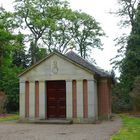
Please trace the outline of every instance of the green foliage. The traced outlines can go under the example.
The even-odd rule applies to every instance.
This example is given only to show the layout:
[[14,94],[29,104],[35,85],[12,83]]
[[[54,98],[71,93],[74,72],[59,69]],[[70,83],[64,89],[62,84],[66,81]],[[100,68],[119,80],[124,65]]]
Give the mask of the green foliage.
[[7,101],[7,97],[4,92],[0,91],[0,114],[6,113],[6,109]]
[[[121,20],[120,21],[118,25],[122,28],[126,28],[133,32],[133,31],[135,27],[135,21],[136,17],[137,7],[140,1],[138,0],[119,0],[118,2],[119,6],[118,10],[115,13],[115,15],[119,16]],[[123,61],[124,55],[126,51],[127,47],[127,43],[129,38],[128,39],[128,34],[124,33],[119,37],[117,37],[114,41],[117,43],[115,44],[118,48],[117,50],[118,54],[115,57],[111,59],[112,64],[115,69],[119,68],[121,64]]]
[[135,111],[140,111],[140,76],[137,76],[135,79],[133,86],[133,88],[131,92],[130,93],[130,97],[132,98],[133,108]]
[[88,58],[91,50],[93,48],[100,48],[101,50],[101,42],[100,37],[105,35],[98,23],[93,17],[83,12],[75,11],[74,14],[74,18],[72,20],[72,35],[74,39],[74,42],[76,50],[79,52],[80,56],[84,58]]
[[66,1],[62,1],[56,0],[48,1],[42,0],[44,1],[34,0],[35,1],[29,0],[24,1],[22,0],[16,0],[15,3],[15,21],[17,21],[20,29],[21,31],[21,28],[26,29],[30,29],[27,31],[31,31],[27,33],[28,41],[31,45],[30,48],[31,64],[33,64],[37,61],[39,60],[38,53],[40,46],[44,45],[46,48],[48,52],[52,52],[53,50],[57,50],[60,52],[65,53],[70,50],[74,49],[84,58],[89,58],[91,49],[94,48],[100,48],[101,44],[101,42],[100,37],[104,35],[104,33],[99,25],[93,17],[87,14],[80,11],[74,11],[70,8],[68,3]]
[[132,99],[129,94],[133,89],[133,84],[135,79],[139,74],[140,76],[140,5],[139,7],[138,5],[137,10],[135,17],[135,21],[133,25],[133,28],[127,42],[126,53],[125,51],[125,56],[122,60],[121,64],[120,65],[120,70],[121,74],[119,79],[120,81],[116,86],[118,87],[115,89],[113,94],[115,94],[119,101],[119,102],[123,102],[122,108],[128,106],[128,110],[131,109],[132,109]]
[[[55,30],[56,27],[58,23],[57,20],[62,19],[62,16],[66,9],[68,4],[64,1],[55,0],[49,1],[44,0],[40,1],[41,0],[37,0],[31,1],[33,0],[25,0],[27,1],[21,0],[15,0],[15,14],[14,12],[15,17],[15,21],[17,21],[17,25],[18,25],[20,30],[22,31],[22,29],[26,29],[28,30],[28,34],[25,35],[28,37],[28,41],[31,45],[30,49],[31,57],[31,64],[33,64],[37,62],[40,58],[39,57],[40,48],[39,50],[39,42],[42,42],[43,35],[47,35],[49,30]],[[44,49],[41,49],[41,53],[43,50]],[[48,41],[49,43],[49,40],[45,41],[47,42]],[[44,52],[45,54],[45,49]]]
[[[19,87],[17,75],[23,68],[23,63],[17,62],[19,61],[15,58],[18,56],[17,50],[19,49],[23,51],[23,46],[22,42],[23,36],[22,38],[21,34],[17,35],[12,34],[8,29],[8,28],[5,24],[1,24],[7,22],[9,18],[9,16],[5,16],[5,18],[1,19],[0,22],[0,91],[4,91],[6,94],[8,98],[7,110],[10,111],[14,111],[18,110],[19,97]],[[5,15],[7,15],[5,11],[1,10],[3,11],[0,11],[0,14],[4,16]],[[17,53],[16,57],[15,54],[15,53]],[[20,51],[19,52],[20,54]]]
[[16,67],[3,67],[2,72],[2,79],[0,79],[0,90],[4,91],[6,94],[8,98],[7,110],[8,112],[13,111],[17,111],[19,107],[19,81],[17,75],[20,71],[21,73],[22,68],[19,68],[15,66]]
[[111,138],[111,140],[139,140],[140,138],[140,132],[139,134],[140,130],[140,118],[131,118],[125,115],[122,116],[123,125],[122,127],[117,134],[114,134]]
[[122,89],[122,85],[119,83],[118,83],[113,87],[112,94],[112,110],[114,113],[118,113],[128,111],[131,109],[132,109],[128,96],[128,94],[123,94],[125,93],[123,87]]

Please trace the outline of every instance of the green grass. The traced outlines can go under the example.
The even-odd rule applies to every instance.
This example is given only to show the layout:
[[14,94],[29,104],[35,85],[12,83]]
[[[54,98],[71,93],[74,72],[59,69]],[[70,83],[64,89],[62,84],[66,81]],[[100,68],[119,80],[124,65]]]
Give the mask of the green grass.
[[121,118],[122,116],[123,125],[122,127],[118,133],[113,135],[111,138],[111,140],[140,140],[140,118],[135,118],[129,117],[126,115],[122,115]]
[[19,115],[7,115],[9,116],[1,117],[0,118],[0,122],[9,121],[18,120],[19,119]]

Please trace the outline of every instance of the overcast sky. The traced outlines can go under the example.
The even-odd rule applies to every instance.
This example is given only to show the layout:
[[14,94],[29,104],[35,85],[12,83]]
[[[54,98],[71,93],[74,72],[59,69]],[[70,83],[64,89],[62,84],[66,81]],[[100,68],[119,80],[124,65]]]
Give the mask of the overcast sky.
[[[109,11],[115,11],[115,8],[116,10],[118,6],[117,4],[117,0],[68,0],[70,3],[72,9],[77,10],[81,9],[83,11],[93,16],[100,24],[102,28],[105,32],[108,37],[107,37],[103,39],[102,40],[104,50],[103,51],[95,49],[92,53],[93,56],[92,57],[96,60],[97,64],[97,65],[106,70],[111,70],[112,67],[109,60],[114,57],[115,57],[117,48],[115,47],[115,43],[113,40],[117,37],[119,37],[123,32],[121,28],[120,30],[117,24],[119,22],[119,18],[118,18],[113,15],[109,14]],[[12,1],[14,0],[0,0],[0,4],[2,4],[5,9],[10,10],[12,9]]]

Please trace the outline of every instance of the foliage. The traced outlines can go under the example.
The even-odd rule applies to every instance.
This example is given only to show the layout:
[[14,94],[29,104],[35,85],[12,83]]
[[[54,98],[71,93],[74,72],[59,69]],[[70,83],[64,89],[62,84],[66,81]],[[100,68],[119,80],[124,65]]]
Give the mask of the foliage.
[[6,113],[6,109],[7,101],[7,97],[4,92],[0,91],[0,114]]
[[133,88],[131,92],[130,91],[130,96],[132,99],[133,107],[135,111],[140,111],[140,76],[137,76],[135,79],[133,86]]
[[15,21],[19,22],[17,23],[20,29],[22,32],[21,28],[24,29],[28,29],[28,34],[26,34],[28,38],[28,40],[27,40],[30,44],[30,48],[31,64],[33,64],[40,59],[38,56],[39,49],[42,45],[46,47],[47,51],[48,52],[52,52],[53,50],[57,50],[62,53],[65,53],[71,49],[73,49],[77,50],[80,55],[84,58],[88,57],[92,48],[100,48],[101,44],[101,42],[100,37],[104,35],[104,33],[99,25],[93,17],[85,13],[78,11],[74,11],[70,8],[68,3],[66,1],[62,1],[56,0],[48,1],[42,0],[44,1],[37,0],[31,1],[33,0],[16,0],[15,3],[15,8],[16,12],[14,13],[15,17]]
[[0,89],[5,92],[8,98],[7,110],[8,112],[13,111],[17,111],[19,107],[19,81],[17,75],[17,74],[21,72],[22,68],[19,68],[15,66],[13,67],[4,67],[2,70],[2,79],[0,81]]
[[121,70],[120,81],[121,86],[123,89],[123,94],[125,94],[126,98],[127,96],[129,101],[130,99],[130,97],[128,93],[133,90],[133,84],[136,76],[137,77],[139,75],[140,71],[140,23],[139,25],[140,21],[140,8],[138,5],[136,16],[135,23],[135,27],[132,28],[134,28],[129,37],[127,45],[127,49],[125,54],[125,58],[123,60],[122,64],[120,66]]
[[127,45],[124,58],[122,59],[120,64],[119,65],[121,74],[119,80],[119,82],[114,89],[114,93],[112,93],[116,96],[117,100],[116,105],[120,104],[119,103],[119,102],[123,103],[121,108],[123,109],[124,107],[124,110],[126,106],[128,106],[128,110],[132,109],[132,99],[129,94],[133,89],[133,84],[135,79],[140,73],[140,6],[138,5],[137,9],[135,13],[136,13],[134,21],[132,30],[130,36],[129,36],[127,41]]
[[116,83],[113,88],[112,91],[112,111],[115,113],[119,113],[128,111],[132,109],[131,104],[130,102],[127,94],[123,94],[125,93],[124,89],[123,89],[121,84],[120,83]]
[[[18,96],[19,91],[18,87],[18,81],[17,74],[23,69],[24,63],[18,62],[18,58],[17,60],[16,57],[19,55],[14,56],[15,52],[19,49],[22,50],[23,46],[22,41],[21,34],[17,35],[13,34],[8,30],[8,25],[6,24],[2,24],[8,22],[9,18],[9,16],[7,16],[7,14],[3,9],[0,11],[0,15],[1,15],[6,18],[0,19],[0,91],[4,91],[7,96],[8,100],[8,111],[14,111],[18,110],[19,94]],[[11,18],[11,14],[9,14]],[[14,61],[15,60],[17,61]]]
[[[120,6],[120,7],[115,13],[115,15],[119,16],[121,19],[118,25],[122,28],[125,28],[130,29],[131,32],[133,32],[135,24],[135,20],[136,16],[137,7],[140,1],[138,0],[119,0],[118,2]],[[114,69],[115,69],[119,68],[122,63],[126,49],[127,49],[128,35],[125,33],[124,33],[119,37],[118,37],[114,40],[116,43],[115,47],[116,46],[118,47],[117,51],[118,53],[115,57],[111,59],[111,63],[113,64]]]
[[120,7],[116,13],[117,15],[121,17],[120,25],[123,27],[129,27],[127,26],[131,25],[132,29],[135,23],[135,18],[137,6],[140,1],[138,0],[119,0],[118,2],[120,6]]
[[44,0],[40,1],[41,0],[33,0],[35,1],[29,0],[15,0],[15,18],[19,25],[19,28],[26,29],[30,29],[27,31],[30,31],[27,37],[28,37],[28,39],[32,45],[32,46],[29,48],[33,50],[29,52],[32,53],[32,64],[36,63],[38,60],[39,59],[37,54],[38,54],[39,47],[38,44],[44,34],[47,34],[47,31],[50,29],[55,29],[56,23],[56,21],[60,18],[64,11],[67,6],[67,3],[65,2],[61,2],[58,0],[47,0],[49,1]]
[[140,138],[140,132],[139,134],[140,130],[140,118],[132,118],[131,116],[131,118],[126,115],[122,115],[123,126],[122,127],[117,134],[114,134],[111,138],[111,140],[139,140]]
[[75,17],[71,20],[73,20],[72,27],[72,35],[74,38],[74,42],[76,50],[79,52],[80,56],[84,58],[88,58],[89,55],[92,48],[100,48],[101,50],[101,42],[100,37],[105,35],[101,28],[94,18],[87,14],[82,12],[76,12],[78,11],[74,12]]

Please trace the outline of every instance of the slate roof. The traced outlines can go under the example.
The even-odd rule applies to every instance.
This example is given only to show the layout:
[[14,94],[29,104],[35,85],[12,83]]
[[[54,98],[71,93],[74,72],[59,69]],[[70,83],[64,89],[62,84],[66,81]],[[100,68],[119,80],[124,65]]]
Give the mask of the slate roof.
[[111,77],[111,74],[110,73],[105,71],[101,69],[96,66],[95,66],[87,61],[87,60],[84,59],[72,51],[71,51],[69,52],[65,55],[65,56],[76,63],[77,63],[84,67],[88,69],[94,73],[95,73],[102,77]]

